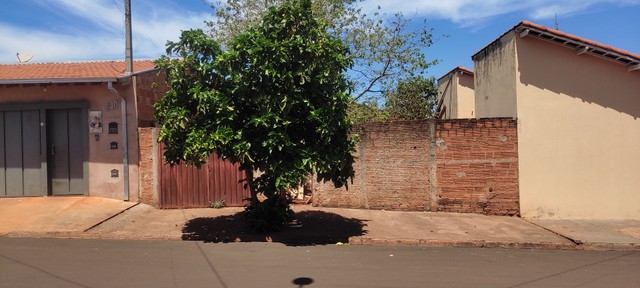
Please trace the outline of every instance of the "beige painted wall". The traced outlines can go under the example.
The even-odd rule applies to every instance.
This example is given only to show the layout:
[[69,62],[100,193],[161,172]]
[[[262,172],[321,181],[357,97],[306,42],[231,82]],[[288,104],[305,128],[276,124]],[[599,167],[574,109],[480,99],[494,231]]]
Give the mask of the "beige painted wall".
[[[123,188],[123,161],[122,124],[120,104],[120,99],[108,90],[106,82],[99,84],[53,84],[45,86],[39,85],[11,85],[0,86],[0,105],[9,104],[22,104],[84,101],[88,104],[88,110],[82,112],[88,114],[89,110],[102,111],[103,122],[104,128],[99,140],[95,140],[95,135],[87,133],[88,162],[84,164],[88,167],[87,183],[88,183],[88,195],[117,199],[123,199],[124,195]],[[138,151],[136,122],[136,113],[132,85],[121,86],[116,83],[115,87],[126,97],[128,110],[127,116],[129,124],[128,126],[130,175],[130,201],[138,201],[137,187],[138,171]],[[108,122],[119,122],[119,134],[108,134]],[[109,150],[109,143],[113,141],[118,142],[118,150]],[[113,168],[119,170],[119,177],[115,178],[111,177],[110,172]]]
[[452,108],[455,104],[454,101],[456,93],[456,88],[454,76],[456,74],[453,71],[438,79],[438,95],[439,99],[438,103],[442,103],[440,109],[444,109],[444,112],[441,119],[452,119]]
[[514,38],[514,33],[510,32],[488,46],[473,57],[474,65],[475,115],[476,118],[498,117],[516,117],[516,58],[512,56],[516,54]]
[[640,71],[628,72],[626,66],[587,54],[577,55],[574,50],[531,37],[517,38],[517,103],[521,213],[523,217],[557,218],[616,219],[640,219]]
[[443,119],[474,118],[475,103],[474,86],[474,76],[454,70],[439,80],[438,87],[438,95],[442,100],[442,104],[446,109]]
[[457,101],[456,114],[455,118],[459,119],[466,118],[475,118],[475,103],[474,80],[474,76],[466,73],[457,73],[457,97]]

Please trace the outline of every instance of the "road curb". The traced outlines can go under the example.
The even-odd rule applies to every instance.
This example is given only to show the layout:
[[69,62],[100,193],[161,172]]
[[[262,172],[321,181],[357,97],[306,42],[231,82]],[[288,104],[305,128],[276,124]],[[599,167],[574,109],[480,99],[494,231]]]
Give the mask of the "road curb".
[[503,248],[526,249],[537,249],[560,250],[576,250],[576,245],[569,243],[543,243],[521,242],[503,242],[495,241],[473,240],[441,240],[419,239],[396,239],[374,238],[357,236],[349,238],[349,244],[353,245],[376,246],[408,246],[431,247],[471,248]]
[[444,247],[457,248],[499,248],[522,249],[560,250],[579,250],[602,251],[640,251],[640,246],[633,244],[597,243],[584,243],[580,244],[568,243],[548,243],[544,242],[540,243],[528,242],[507,242],[495,241],[473,240],[464,240],[462,241],[452,240],[408,239],[396,239],[376,238],[358,236],[349,238],[349,245],[376,246],[407,246],[430,247],[435,247],[440,248]]
[[[426,239],[376,238],[359,236],[349,237],[348,245],[365,246],[382,246],[386,247],[403,246],[445,248],[487,248],[512,249],[566,250],[605,251],[640,251],[640,246],[633,243],[583,243],[579,244],[567,243],[552,243],[544,242],[540,243],[528,242],[487,241],[481,240],[440,240]],[[46,238],[69,239],[114,240],[159,240],[182,241],[207,241],[205,240],[186,240],[174,235],[132,235],[112,233],[105,234],[101,233],[82,232],[74,231],[59,231],[55,232],[13,232],[2,235],[0,237],[13,238]],[[325,243],[328,241],[315,241]],[[313,245],[311,242],[306,245]],[[227,243],[232,243],[235,241],[231,241]]]
[[[572,243],[534,242],[518,242],[496,241],[472,240],[445,240],[423,239],[381,238],[355,236],[348,239],[348,245],[365,246],[382,246],[386,247],[403,246],[445,248],[487,248],[510,249],[566,250],[605,251],[640,251],[640,245],[633,243],[615,243],[589,242],[577,244]],[[205,239],[199,240],[195,239],[185,240],[181,236],[171,235],[137,235],[113,233],[103,233],[72,231],[59,231],[39,232],[19,231],[0,235],[0,237],[7,238],[45,238],[68,239],[113,240],[150,240],[191,241],[208,241]],[[317,241],[309,240],[299,244],[304,245],[328,245],[329,241],[319,241],[323,239],[317,239]],[[233,243],[233,241],[219,243]],[[315,243],[325,243],[323,244],[313,244]]]
[[614,243],[592,242],[582,243],[582,250],[597,251],[640,251],[640,245],[633,243]]
[[76,239],[99,240],[171,240],[182,241],[181,237],[162,235],[134,235],[111,233],[106,234],[100,233],[73,231],[69,232],[65,231],[51,231],[47,232],[13,232],[6,234],[0,236],[6,238],[39,238],[62,239]]

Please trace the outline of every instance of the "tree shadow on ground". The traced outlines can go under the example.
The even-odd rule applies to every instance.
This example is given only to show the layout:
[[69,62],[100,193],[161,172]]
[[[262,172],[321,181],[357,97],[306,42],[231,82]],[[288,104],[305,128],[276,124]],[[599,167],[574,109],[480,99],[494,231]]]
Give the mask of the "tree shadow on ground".
[[182,239],[218,243],[241,242],[273,242],[282,243],[288,246],[302,246],[335,244],[339,242],[346,243],[350,237],[363,235],[368,231],[363,229],[366,225],[364,220],[353,218],[346,218],[338,214],[319,211],[303,211],[295,214],[295,219],[303,226],[288,225],[281,231],[266,233],[252,233],[247,227],[240,212],[230,216],[193,218],[187,222],[182,230]]

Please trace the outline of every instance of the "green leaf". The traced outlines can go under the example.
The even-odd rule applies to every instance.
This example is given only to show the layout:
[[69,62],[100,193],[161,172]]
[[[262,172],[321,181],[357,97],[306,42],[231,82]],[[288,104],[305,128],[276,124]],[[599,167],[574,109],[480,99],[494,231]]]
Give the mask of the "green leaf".
[[315,17],[310,0],[291,0],[270,9],[259,23],[234,37],[225,46],[227,50],[222,51],[218,44],[201,31],[191,30],[183,32],[178,42],[169,44],[171,53],[184,55],[183,61],[167,61],[166,57],[158,60],[166,75],[170,90],[156,105],[156,114],[161,130],[159,138],[166,144],[165,158],[168,163],[184,162],[199,165],[212,153],[239,162],[245,171],[261,170],[262,174],[255,178],[249,176],[247,180],[254,193],[262,193],[270,199],[279,197],[279,193],[293,185],[298,184],[315,171],[323,181],[334,181],[335,186],[341,186],[354,176],[352,155],[356,142],[351,135],[351,123],[346,116],[350,101],[347,92],[349,86],[344,73],[351,64],[347,48],[340,39],[330,34],[326,25]]

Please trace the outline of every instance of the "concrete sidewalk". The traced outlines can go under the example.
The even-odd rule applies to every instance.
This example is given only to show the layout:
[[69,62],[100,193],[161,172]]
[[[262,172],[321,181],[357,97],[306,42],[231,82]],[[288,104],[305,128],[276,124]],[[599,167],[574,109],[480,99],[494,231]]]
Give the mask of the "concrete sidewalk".
[[640,250],[640,220],[595,220],[573,219],[531,219],[527,221],[551,231],[552,231],[569,239],[578,245],[605,250],[609,249],[624,250]]
[[558,249],[640,250],[640,221],[530,220],[513,217],[489,216],[474,214],[411,212],[326,208],[303,206],[292,206],[301,225],[294,225],[280,232],[265,234],[252,234],[245,231],[243,222],[239,214],[243,209],[231,207],[219,209],[188,209],[162,210],[146,205],[92,197],[49,197],[45,198],[18,198],[0,199],[0,236],[13,237],[59,237],[105,239],[143,239],[198,240],[213,242],[279,242],[288,245],[333,245],[337,244],[366,245],[406,245],[452,247],[484,247]]
[[45,235],[81,233],[137,204],[118,200],[95,197],[64,196],[66,197],[34,197],[0,198],[0,236],[26,237],[32,235]]
[[[243,208],[165,210],[161,210],[141,204],[94,228],[84,235],[86,237],[128,239],[191,239],[218,242],[249,241],[280,242],[293,245],[309,243],[334,244],[347,241],[351,244],[372,245],[413,245],[483,247],[487,246],[510,247],[570,248],[575,245],[567,239],[515,217],[503,217],[466,214],[411,212],[326,208],[320,208],[308,206],[293,206],[302,227],[290,228],[285,231],[259,235],[253,235],[234,228],[243,225],[237,214]],[[192,231],[187,231],[190,222],[197,222],[195,229],[209,230],[205,233],[196,231],[196,236],[192,237]],[[218,234],[217,230],[225,230]]]

